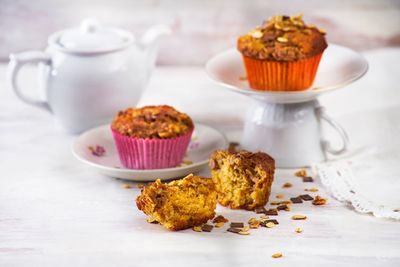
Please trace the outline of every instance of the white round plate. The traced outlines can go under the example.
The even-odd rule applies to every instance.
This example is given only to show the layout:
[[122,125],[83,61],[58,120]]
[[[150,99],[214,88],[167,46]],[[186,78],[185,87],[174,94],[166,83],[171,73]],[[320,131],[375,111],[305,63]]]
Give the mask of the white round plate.
[[[224,135],[212,127],[202,124],[196,123],[194,132],[185,159],[191,161],[192,164],[180,167],[162,169],[146,170],[128,169],[123,167],[120,163],[109,125],[105,125],[86,131],[77,138],[73,145],[73,154],[77,159],[91,167],[96,171],[107,176],[136,181],[153,181],[157,179],[165,180],[179,177],[183,177],[191,173],[195,173],[207,166],[208,158],[213,151],[217,149],[226,148],[228,143]],[[94,147],[99,145],[105,149],[104,155],[100,156],[93,155],[89,147]]]
[[355,51],[345,47],[333,44],[329,44],[322,57],[315,80],[311,88],[303,91],[293,92],[258,91],[250,88],[247,81],[240,78],[246,76],[241,54],[234,48],[225,51],[218,54],[209,60],[206,65],[206,71],[210,78],[222,86],[243,94],[272,103],[295,103],[308,101],[314,99],[322,94],[342,87],[362,77],[368,71],[368,64],[366,60],[362,55]]

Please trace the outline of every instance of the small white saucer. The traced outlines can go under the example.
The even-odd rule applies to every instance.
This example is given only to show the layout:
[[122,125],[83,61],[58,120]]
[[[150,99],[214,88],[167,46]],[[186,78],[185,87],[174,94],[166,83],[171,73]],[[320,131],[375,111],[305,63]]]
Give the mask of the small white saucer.
[[206,65],[206,71],[210,78],[222,86],[239,93],[248,95],[254,98],[259,99],[271,103],[296,103],[308,101],[315,99],[320,95],[342,87],[362,77],[368,71],[368,63],[362,55],[355,51],[345,47],[333,44],[329,44],[322,57],[314,83],[311,88],[303,91],[293,92],[258,91],[250,88],[247,81],[240,78],[245,76],[245,71],[242,60],[241,54],[234,48],[225,51],[218,54],[209,60]]
[[[202,124],[196,123],[194,132],[185,159],[192,162],[192,164],[180,167],[169,168],[163,169],[145,170],[128,169],[122,166],[119,159],[109,125],[104,125],[87,131],[81,134],[76,140],[73,145],[72,151],[74,156],[79,160],[92,168],[96,171],[107,176],[136,181],[153,181],[157,179],[165,180],[179,177],[183,177],[191,173],[195,173],[207,166],[209,156],[214,150],[228,147],[228,143],[224,135],[212,127]],[[102,146],[105,150],[104,156],[95,156],[88,147]]]

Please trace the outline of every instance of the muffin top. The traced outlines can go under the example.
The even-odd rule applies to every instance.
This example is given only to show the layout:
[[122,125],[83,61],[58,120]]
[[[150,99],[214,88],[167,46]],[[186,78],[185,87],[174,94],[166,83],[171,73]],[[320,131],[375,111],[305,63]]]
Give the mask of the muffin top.
[[318,54],[326,50],[327,44],[324,31],[310,24],[306,25],[302,19],[302,15],[297,16],[276,16],[272,17],[261,26],[254,29],[239,38],[237,44],[238,50],[245,56],[256,59],[263,60],[288,61],[294,61],[304,59]]
[[159,106],[147,106],[140,108],[130,108],[119,112],[112,122],[111,128],[123,135],[140,138],[166,139],[178,137],[194,129],[194,125],[190,117],[186,114],[179,112],[172,107],[165,105]]
[[[221,150],[216,150],[211,156],[209,160],[209,166],[211,170],[215,170],[220,168],[219,163],[220,159],[228,159],[229,164],[234,165],[240,166],[241,169],[255,169],[257,165],[258,167],[264,170],[275,170],[275,160],[269,155],[263,152],[259,151],[254,153],[244,150],[237,151]],[[256,177],[252,177],[252,179],[257,179]]]

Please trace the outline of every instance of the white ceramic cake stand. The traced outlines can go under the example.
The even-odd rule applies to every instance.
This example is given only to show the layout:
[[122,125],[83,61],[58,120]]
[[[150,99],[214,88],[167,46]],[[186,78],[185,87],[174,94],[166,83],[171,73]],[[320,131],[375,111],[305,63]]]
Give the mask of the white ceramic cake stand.
[[[240,53],[235,49],[229,49],[211,58],[206,65],[206,70],[211,79],[223,87],[248,96],[254,100],[254,104],[248,110],[244,126],[241,145],[244,149],[255,151],[259,150],[267,152],[275,158],[277,167],[294,168],[308,166],[328,159],[328,154],[339,155],[346,151],[348,146],[347,134],[342,127],[326,114],[325,109],[319,105],[317,98],[323,94],[343,87],[362,77],[368,71],[368,63],[360,54],[346,47],[330,44],[324,53],[313,86],[307,90],[296,92],[257,91],[250,88],[246,80],[240,79],[245,75],[245,71]],[[342,146],[338,148],[333,148],[328,141],[324,139],[322,132],[321,121],[325,121],[337,131],[342,140]]]

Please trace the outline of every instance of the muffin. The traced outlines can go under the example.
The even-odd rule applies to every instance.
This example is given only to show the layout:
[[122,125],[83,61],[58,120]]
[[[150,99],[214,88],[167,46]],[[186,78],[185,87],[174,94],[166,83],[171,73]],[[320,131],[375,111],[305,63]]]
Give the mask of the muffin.
[[221,205],[235,209],[240,209],[253,210],[258,207],[263,207],[267,202],[271,191],[271,187],[274,177],[275,163],[274,159],[267,154],[262,152],[252,153],[244,150],[237,152],[233,152],[226,150],[216,150],[209,159],[209,164],[211,171],[212,179],[215,185],[218,197],[218,201]]
[[327,47],[324,31],[310,24],[306,25],[303,20],[301,15],[297,16],[276,16],[272,17],[261,26],[240,37],[237,42],[237,49],[241,52],[245,67],[248,81],[251,88],[258,90],[277,91],[295,91],[304,90],[310,87],[314,81],[320,60],[324,51]]
[[194,124],[189,116],[176,110],[172,107],[165,105],[160,106],[147,106],[140,108],[130,108],[119,112],[112,122],[111,127],[112,132],[121,163],[127,168],[136,169],[154,169],[174,167],[181,163],[187,149],[194,128]]
[[181,230],[201,225],[211,219],[215,216],[216,201],[216,192],[213,182],[210,178],[206,178],[195,176],[191,174],[180,180],[173,181],[167,184],[162,183],[159,179],[143,188],[141,194],[137,197],[136,202],[138,209],[150,216],[151,221],[155,221],[160,223],[166,228],[170,230]]

